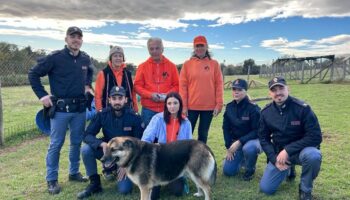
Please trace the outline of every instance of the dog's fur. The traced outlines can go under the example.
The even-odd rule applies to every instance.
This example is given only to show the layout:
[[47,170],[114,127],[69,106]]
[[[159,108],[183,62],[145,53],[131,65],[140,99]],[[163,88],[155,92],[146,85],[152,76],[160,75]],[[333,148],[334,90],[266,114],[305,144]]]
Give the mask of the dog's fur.
[[105,166],[111,165],[115,162],[118,166],[126,168],[128,177],[139,187],[141,195],[141,200],[146,200],[150,199],[150,195],[151,189],[155,186],[168,184],[170,182],[185,175],[190,178],[197,186],[198,192],[193,195],[200,196],[205,195],[205,200],[210,200],[210,195],[211,185],[215,184],[217,167],[214,155],[207,145],[197,140],[185,140],[177,141],[167,144],[151,144],[132,137],[117,137],[109,140],[107,151],[101,160],[104,162]]

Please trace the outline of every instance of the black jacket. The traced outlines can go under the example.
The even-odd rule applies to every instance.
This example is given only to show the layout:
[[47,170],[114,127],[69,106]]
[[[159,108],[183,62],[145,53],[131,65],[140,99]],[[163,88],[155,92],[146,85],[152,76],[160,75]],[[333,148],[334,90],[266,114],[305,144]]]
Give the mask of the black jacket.
[[85,85],[91,85],[93,72],[91,65],[90,57],[84,52],[80,51],[78,55],[76,56],[71,55],[70,51],[66,46],[64,49],[53,52],[47,56],[39,59],[37,65],[30,69],[28,76],[31,85],[33,90],[39,99],[49,94],[45,90],[39,78],[48,75],[50,86],[51,94],[58,98],[84,98],[85,89]]
[[318,147],[322,141],[321,129],[317,118],[309,105],[293,97],[289,96],[284,104],[279,107],[273,102],[269,104],[261,111],[261,115],[258,134],[262,148],[266,154],[269,161],[275,164],[277,155],[281,150],[285,149],[290,157],[297,155],[306,147]]
[[[85,131],[83,141],[94,149],[96,150],[102,142],[107,142],[111,139],[118,136],[128,136],[135,137],[141,139],[143,131],[141,117],[132,110],[130,108],[124,107],[122,116],[117,117],[111,107],[102,110],[102,112],[98,112],[92,120]],[[100,131],[102,127],[103,138],[99,139],[95,137]]]
[[239,102],[233,101],[227,104],[223,120],[223,131],[225,143],[225,147],[228,149],[231,145],[231,144],[237,140],[239,140],[243,145],[250,140],[258,138],[257,134],[258,126],[260,115],[260,108],[256,104],[252,102],[246,97]]

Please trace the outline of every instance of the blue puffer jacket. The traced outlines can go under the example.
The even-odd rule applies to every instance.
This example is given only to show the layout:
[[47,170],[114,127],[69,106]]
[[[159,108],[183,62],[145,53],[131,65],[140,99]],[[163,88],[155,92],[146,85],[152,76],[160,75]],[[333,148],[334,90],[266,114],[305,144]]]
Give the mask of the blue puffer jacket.
[[[164,115],[163,112],[161,112],[152,117],[151,121],[147,127],[144,132],[141,140],[153,143],[157,137],[159,143],[166,143],[166,123],[164,119]],[[190,121],[186,118],[181,124],[179,130],[178,137],[177,135],[177,140],[181,140],[192,139],[192,129]]]

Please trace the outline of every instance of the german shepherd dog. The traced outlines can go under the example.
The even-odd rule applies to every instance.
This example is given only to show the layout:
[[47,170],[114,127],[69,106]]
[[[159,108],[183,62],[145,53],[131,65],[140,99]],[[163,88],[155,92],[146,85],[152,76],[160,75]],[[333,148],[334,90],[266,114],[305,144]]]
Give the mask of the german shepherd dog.
[[126,168],[127,176],[139,187],[141,195],[141,200],[146,200],[150,199],[151,189],[155,186],[168,184],[178,178],[185,176],[189,177],[197,185],[198,192],[193,195],[199,197],[205,195],[205,200],[210,200],[211,185],[215,184],[216,178],[217,167],[214,155],[208,146],[201,142],[196,140],[181,140],[166,144],[154,144],[142,141],[136,138],[130,137],[115,137],[109,141],[107,150],[101,160],[107,168],[115,163],[120,167]]

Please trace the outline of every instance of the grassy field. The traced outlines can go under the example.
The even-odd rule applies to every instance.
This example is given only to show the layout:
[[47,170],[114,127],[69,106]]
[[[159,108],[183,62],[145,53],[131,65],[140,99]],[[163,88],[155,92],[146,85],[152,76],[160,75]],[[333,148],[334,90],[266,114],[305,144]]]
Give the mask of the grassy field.
[[[304,99],[312,107],[319,119],[324,139],[321,148],[323,155],[323,160],[320,173],[314,184],[313,196],[317,199],[350,199],[350,173],[347,168],[350,158],[350,134],[350,85],[334,84],[316,84],[302,85],[291,82],[291,95]],[[69,141],[67,140],[61,152],[60,171],[59,182],[63,189],[59,195],[51,196],[46,192],[45,169],[45,159],[48,143],[48,137],[40,137],[36,135],[34,139],[28,140],[20,144],[12,145],[0,150],[0,199],[75,199],[77,193],[86,187],[87,183],[74,183],[68,182],[68,149]],[[266,164],[266,157],[264,153],[259,156],[255,178],[249,182],[242,181],[242,173],[232,179],[222,176],[222,162],[225,152],[222,130],[222,113],[212,121],[208,144],[216,156],[218,167],[217,181],[212,190],[214,199],[222,200],[229,199],[297,199],[299,179],[301,167],[297,166],[297,179],[293,182],[284,182],[274,196],[267,196],[259,192],[258,184]],[[26,87],[2,88],[5,105],[9,103],[15,107],[6,107],[4,115],[6,124],[19,124],[18,120],[31,119],[40,107],[32,93]],[[139,199],[139,190],[134,188],[132,195],[126,196],[121,196],[116,193],[116,185],[112,182],[103,181],[104,192],[90,199]],[[267,97],[267,87],[260,87],[248,90],[251,98]],[[195,199],[192,194],[179,198],[168,197],[163,191],[161,199],[169,199],[190,200]],[[225,90],[225,103],[231,102],[231,91]],[[190,189],[191,194],[195,192],[194,186],[191,182]],[[264,101],[257,103],[262,107],[268,102]],[[233,80],[235,77],[226,77],[225,81]],[[81,171],[85,174],[85,168],[81,163]],[[253,79],[266,83],[266,79],[258,79]],[[23,107],[31,107],[22,112]]]

